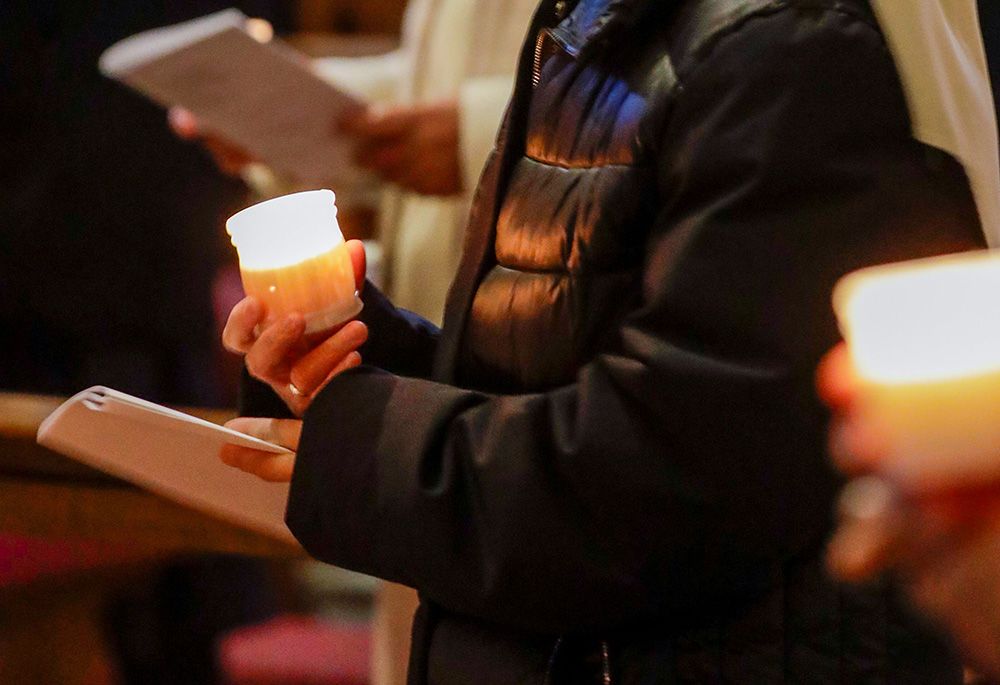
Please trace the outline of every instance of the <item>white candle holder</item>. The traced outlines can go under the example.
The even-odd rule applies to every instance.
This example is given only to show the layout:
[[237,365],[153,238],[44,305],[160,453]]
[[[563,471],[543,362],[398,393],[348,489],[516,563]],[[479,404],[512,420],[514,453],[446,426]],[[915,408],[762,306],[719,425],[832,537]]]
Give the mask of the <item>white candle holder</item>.
[[872,426],[885,451],[884,470],[901,488],[915,490],[1000,476],[1000,257],[989,250],[862,269],[843,278],[834,291],[834,307],[862,386],[858,397],[859,409]]
[[261,301],[266,309],[265,324],[295,311],[305,316],[307,334],[324,331],[348,321],[360,312],[363,305],[356,291],[353,268],[338,221],[334,193],[329,190],[315,190],[290,194],[256,204],[233,215],[227,222],[227,230],[239,255],[242,279],[245,292]]

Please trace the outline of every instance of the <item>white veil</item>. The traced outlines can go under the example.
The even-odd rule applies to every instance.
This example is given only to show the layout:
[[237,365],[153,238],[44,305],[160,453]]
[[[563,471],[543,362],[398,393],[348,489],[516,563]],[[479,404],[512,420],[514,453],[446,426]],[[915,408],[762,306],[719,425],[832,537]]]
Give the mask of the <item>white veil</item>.
[[996,114],[975,0],[870,0],[900,72],[913,124],[914,138],[948,152],[963,164],[970,182],[988,244],[992,247],[1000,247],[1000,159],[998,147]]

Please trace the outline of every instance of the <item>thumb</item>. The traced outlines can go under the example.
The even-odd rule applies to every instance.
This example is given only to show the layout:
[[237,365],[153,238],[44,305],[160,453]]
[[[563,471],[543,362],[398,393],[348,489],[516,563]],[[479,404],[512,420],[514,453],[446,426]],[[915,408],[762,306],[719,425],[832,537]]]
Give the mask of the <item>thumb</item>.
[[260,418],[250,417],[240,417],[226,422],[225,427],[289,449],[293,451],[297,450],[302,428],[302,421],[293,419]]
[[853,364],[846,343],[841,342],[826,354],[820,363],[816,375],[817,389],[821,399],[833,410],[837,412],[843,412],[849,409],[857,394],[860,384],[856,369]]
[[356,289],[360,294],[362,292],[366,276],[366,254],[364,244],[359,240],[354,239],[347,241],[346,246],[350,256],[355,277]]
[[167,117],[169,126],[179,138],[186,140],[194,140],[200,138],[202,134],[198,121],[190,111],[180,107],[174,107],[169,109]]

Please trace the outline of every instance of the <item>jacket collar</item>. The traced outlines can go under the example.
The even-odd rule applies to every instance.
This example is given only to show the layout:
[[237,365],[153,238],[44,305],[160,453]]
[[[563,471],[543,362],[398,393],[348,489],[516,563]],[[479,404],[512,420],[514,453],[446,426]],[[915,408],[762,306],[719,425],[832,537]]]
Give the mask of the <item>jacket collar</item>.
[[552,30],[553,36],[568,50],[574,54],[588,52],[596,46],[605,45],[618,33],[627,30],[635,24],[644,6],[667,0],[580,0],[566,18]]

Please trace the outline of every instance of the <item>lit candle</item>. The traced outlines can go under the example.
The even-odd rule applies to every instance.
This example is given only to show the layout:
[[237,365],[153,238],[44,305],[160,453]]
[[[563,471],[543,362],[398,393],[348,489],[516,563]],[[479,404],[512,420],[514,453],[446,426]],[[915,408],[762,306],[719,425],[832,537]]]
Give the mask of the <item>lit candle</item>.
[[834,306],[851,356],[861,381],[858,406],[883,441],[885,474],[904,489],[918,489],[1000,477],[1000,256],[988,250],[864,269],[844,277],[834,291]]
[[244,289],[247,295],[259,299],[266,308],[266,323],[296,311],[304,316],[308,333],[329,329],[356,316],[363,306],[356,292],[353,268],[336,216],[335,194],[329,190],[314,190],[286,195],[254,205],[237,213],[228,220],[227,229],[238,252]]

